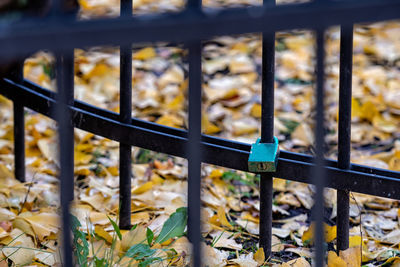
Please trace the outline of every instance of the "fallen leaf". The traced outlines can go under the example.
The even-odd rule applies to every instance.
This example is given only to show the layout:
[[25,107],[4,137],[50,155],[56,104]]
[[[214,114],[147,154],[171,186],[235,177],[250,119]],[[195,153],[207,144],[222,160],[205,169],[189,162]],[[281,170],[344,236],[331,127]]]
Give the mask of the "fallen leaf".
[[238,257],[240,258],[233,259],[229,261],[237,264],[241,267],[257,267],[258,265],[257,260],[256,262],[253,258],[253,253],[251,252],[248,254],[243,254]]
[[221,225],[226,227],[230,229],[233,229],[234,228],[229,222],[226,217],[225,210],[221,205],[218,209],[217,215],[220,223]]
[[254,256],[254,260],[260,265],[262,265],[265,261],[265,257],[264,250],[262,247],[260,248],[255,252]]
[[24,265],[31,264],[35,256],[35,251],[31,249],[35,247],[30,237],[25,234],[20,230],[15,228],[11,233],[12,241],[7,246],[2,248],[2,251],[5,256],[9,258],[12,262],[18,266]]
[[348,267],[357,267],[361,266],[361,247],[352,247],[340,252],[339,251],[339,256],[346,262]]
[[123,251],[127,251],[133,245],[145,243],[147,239],[146,236],[146,227],[142,225],[138,225],[135,229],[130,231],[126,233],[122,236],[121,247]]
[[[329,224],[324,223],[325,241],[326,242],[332,242],[336,237],[336,225],[332,226],[327,225]],[[313,243],[313,239],[315,228],[315,223],[313,222],[310,226],[303,234],[302,238],[302,242],[306,242],[307,241],[311,242],[311,244]]]
[[300,258],[294,259],[290,261],[286,262],[281,265],[281,267],[311,267],[311,266],[307,260],[305,258],[301,257]]
[[341,257],[337,256],[336,252],[332,251],[329,251],[328,254],[328,267],[342,267],[347,266],[347,264]]

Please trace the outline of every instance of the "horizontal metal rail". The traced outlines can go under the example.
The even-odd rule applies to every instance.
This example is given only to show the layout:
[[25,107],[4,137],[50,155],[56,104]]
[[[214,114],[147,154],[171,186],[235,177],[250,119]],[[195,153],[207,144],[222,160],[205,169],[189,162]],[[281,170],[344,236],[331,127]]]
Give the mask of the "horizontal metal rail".
[[162,41],[179,42],[194,40],[204,40],[216,36],[263,32],[274,32],[280,30],[314,28],[317,21],[319,27],[326,27],[334,25],[359,23],[395,19],[400,17],[400,1],[395,0],[334,1],[316,1],[309,3],[258,7],[192,10],[188,9],[182,12],[156,15],[144,15],[132,17],[124,17],[83,21],[67,20],[63,17],[59,18],[53,17],[25,20],[11,24],[0,23],[0,58],[13,57],[45,49],[57,51],[73,48],[107,45],[129,45],[133,43]]
[[[75,100],[73,106],[69,106],[72,112],[74,127],[126,144],[180,157],[186,157],[187,131],[169,127],[133,118],[131,124],[120,123],[119,114],[99,108],[83,102]],[[351,164],[350,169],[341,169],[337,167],[337,161],[326,160],[325,169],[327,177],[326,186],[335,189],[344,189],[351,191],[396,199],[400,199],[400,172],[392,171],[355,164]],[[251,145],[206,135],[202,135],[203,162],[242,171],[248,171],[247,161]],[[54,119],[53,111],[56,104],[56,93],[50,91],[27,81],[22,85],[4,78],[0,83],[0,93],[10,99],[19,103],[24,106],[44,115]],[[273,177],[281,178],[310,184],[310,176],[314,165],[312,156],[281,150],[277,170]]]

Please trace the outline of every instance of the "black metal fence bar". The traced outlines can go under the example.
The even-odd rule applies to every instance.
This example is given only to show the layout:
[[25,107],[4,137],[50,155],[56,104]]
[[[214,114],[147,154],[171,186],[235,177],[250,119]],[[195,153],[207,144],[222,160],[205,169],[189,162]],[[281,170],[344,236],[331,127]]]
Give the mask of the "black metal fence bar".
[[[351,25],[341,26],[340,55],[340,61],[339,102],[339,117],[338,150],[338,167],[342,169],[349,169],[350,167],[351,130],[351,117],[352,95],[352,70],[353,48],[353,26]],[[349,245],[349,193],[347,189],[337,191],[337,251],[348,249]]]
[[34,52],[41,49],[62,50],[73,47],[78,48],[105,45],[124,45],[133,43],[163,41],[179,42],[191,40],[207,39],[213,36],[275,31],[302,28],[314,28],[317,20],[319,25],[324,26],[369,22],[399,18],[400,0],[350,0],[348,1],[332,1],[321,3],[317,2],[288,5],[280,5],[273,7],[257,7],[233,9],[224,9],[211,12],[204,11],[196,16],[190,11],[176,14],[152,15],[139,16],[134,18],[125,18],[78,21],[51,20],[43,19],[9,25],[0,25],[0,42],[2,46],[0,57],[12,57],[19,54]]
[[[193,267],[201,267],[201,223],[200,219],[201,215],[201,166],[202,158],[201,135],[201,127],[202,79],[202,71],[201,64],[202,46],[201,41],[194,41],[187,44],[189,55],[189,105],[188,109],[189,113],[188,126],[189,124],[187,149],[188,169],[188,227],[189,239],[192,245]],[[189,1],[189,5],[198,9],[202,6],[197,3],[190,3],[193,1]]]
[[74,129],[70,109],[68,109],[68,105],[73,105],[74,99],[74,52],[72,48],[71,50],[62,54],[58,53],[56,55],[56,71],[58,95],[56,109],[56,116],[58,124],[59,137],[60,185],[60,192],[62,219],[63,247],[62,246],[63,262],[63,266],[73,266],[70,224],[70,215],[69,210],[71,201],[73,200],[74,190]]
[[[197,39],[186,43],[186,46],[188,50],[189,76],[188,109],[188,142],[185,147],[186,149],[186,155],[188,162],[188,192],[187,196],[188,208],[188,236],[192,246],[192,266],[196,267],[200,267],[202,262],[201,210],[201,167],[203,156],[203,152],[201,144],[201,135],[202,127],[201,123],[202,99],[202,42]],[[188,0],[186,9],[193,14],[200,13],[202,8],[202,0]]]
[[317,70],[316,79],[316,125],[315,129],[316,165],[313,170],[312,179],[313,183],[316,187],[316,192],[314,197],[313,218],[315,222],[314,244],[315,248],[315,266],[320,267],[324,266],[324,257],[325,253],[324,242],[324,226],[323,222],[324,210],[324,198],[323,194],[325,183],[325,170],[323,166],[324,164],[324,88],[324,28],[318,28],[316,31],[316,42],[317,46],[316,59],[316,72]]
[[[22,182],[25,182],[25,129],[24,106],[19,103],[18,101],[14,101],[13,104],[14,140],[14,170],[15,178]],[[17,64],[17,65],[12,74],[16,82],[21,83],[23,80],[23,60]]]
[[[275,70],[275,32],[270,32],[262,34],[262,94],[261,103],[262,107],[261,126],[261,143],[273,143],[274,133],[273,134],[274,124],[274,92]],[[264,250],[265,256],[269,257],[271,253],[272,223],[273,181],[273,177],[272,173],[262,173],[260,181],[260,222],[259,226],[260,238],[259,244]],[[271,7],[275,5],[275,0],[264,0],[262,5]]]
[[[120,194],[119,225],[121,229],[129,229],[131,225],[131,187],[132,165],[132,156],[131,145],[122,141],[120,144],[120,163],[119,170],[120,182],[119,186],[120,190]],[[132,46],[129,44],[127,45],[120,46],[120,119],[122,123],[131,124],[132,120]],[[121,3],[121,16],[132,16],[132,0],[123,0]]]

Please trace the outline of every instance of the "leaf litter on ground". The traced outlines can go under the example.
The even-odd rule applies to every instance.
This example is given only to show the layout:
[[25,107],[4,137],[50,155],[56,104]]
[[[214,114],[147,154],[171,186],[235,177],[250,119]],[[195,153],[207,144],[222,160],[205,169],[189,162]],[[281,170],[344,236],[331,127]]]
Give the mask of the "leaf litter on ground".
[[[76,260],[80,265],[109,266],[119,265],[158,266],[164,262],[181,267],[191,262],[190,244],[186,237],[186,220],[187,164],[184,160],[137,148],[133,148],[132,211],[131,219],[136,228],[126,231],[118,228],[118,143],[75,129],[75,199],[71,210],[75,220],[73,229]],[[247,266],[273,265],[282,266],[310,266],[313,253],[310,214],[314,189],[308,185],[274,178],[273,251],[272,257],[266,258],[262,249],[258,248],[259,204],[258,176],[204,164],[202,187],[202,217],[203,251],[208,255],[204,259],[207,266],[222,266],[226,265]],[[1,97],[0,102],[2,124],[0,130],[0,239],[3,262],[52,266],[60,262],[58,213],[59,203],[57,174],[58,170],[56,128],[52,121],[30,111],[26,113],[27,183],[19,183],[12,175],[12,115],[10,102]],[[400,109],[398,102],[400,79],[399,70],[395,67],[400,57],[400,48],[397,41],[400,34],[400,23],[390,22],[355,26],[354,49],[352,116],[352,162],[400,171],[400,138],[398,134]],[[203,46],[203,87],[204,93],[202,130],[207,134],[249,143],[258,138],[261,113],[260,98],[261,39],[259,35],[225,36],[206,41]],[[276,68],[275,133],[282,149],[305,153],[313,153],[313,98],[314,38],[311,32],[303,31],[277,32]],[[337,204],[334,190],[325,189],[327,258],[328,266],[393,265],[399,262],[399,201],[352,193],[350,214],[351,218],[350,249],[334,254],[336,238],[335,223]],[[133,49],[133,116],[169,126],[187,128],[187,73],[186,50],[181,48],[161,44]],[[116,47],[75,50],[75,98],[118,113],[119,91],[119,53]],[[335,159],[337,155],[337,135],[339,31],[334,28],[327,33],[327,78],[326,85],[327,157]],[[25,61],[24,75],[28,79],[50,89],[55,90],[55,81],[50,71],[55,59],[50,54],[41,52]],[[81,19],[88,19],[99,16],[115,16],[119,13],[118,3],[90,0],[81,0]],[[136,13],[160,11],[164,8],[179,9],[183,2],[138,1],[134,5]],[[204,1],[207,6],[229,6],[229,1]],[[238,5],[261,4],[256,1],[243,1]]]

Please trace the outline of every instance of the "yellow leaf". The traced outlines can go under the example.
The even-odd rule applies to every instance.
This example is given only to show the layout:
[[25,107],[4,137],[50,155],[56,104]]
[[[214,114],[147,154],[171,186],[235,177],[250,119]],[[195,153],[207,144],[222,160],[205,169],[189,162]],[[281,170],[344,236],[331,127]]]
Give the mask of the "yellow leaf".
[[104,208],[104,204],[105,198],[101,192],[94,194],[91,196],[81,196],[81,202],[86,203],[90,205],[94,208],[99,211],[103,209]]
[[361,110],[361,116],[362,118],[367,120],[372,121],[375,116],[379,114],[379,113],[378,109],[377,109],[375,104],[370,101],[367,101],[362,105]]
[[[89,216],[90,222],[94,225],[106,225],[110,223],[110,222],[106,214],[100,212],[90,211],[89,210],[90,214]],[[111,219],[115,220],[116,219],[111,216]]]
[[93,151],[93,145],[91,144],[85,143],[87,144],[80,143],[75,146],[75,150],[78,151],[85,152],[89,152]]
[[354,98],[352,98],[352,111],[351,109],[352,114],[352,118],[356,117],[360,118],[362,117],[361,106],[359,102],[359,101]]
[[363,245],[362,244],[362,240],[361,236],[357,235],[353,236],[350,236],[349,239],[349,247],[354,247]]
[[259,218],[254,217],[248,212],[242,212],[242,214],[241,218],[245,220],[246,220],[259,224]]
[[14,174],[5,166],[6,165],[0,164],[0,179],[5,179],[14,178]]
[[209,223],[213,225],[219,226],[221,225],[218,219],[218,216],[216,215],[214,215],[209,218]]
[[150,182],[147,182],[139,186],[134,189],[133,188],[132,194],[141,194],[148,191],[153,187],[154,183],[152,181],[148,181]]
[[52,233],[57,233],[60,224],[59,221],[59,217],[57,214],[49,213],[41,213],[36,215],[24,218],[31,226],[35,234],[39,239],[39,240],[43,241],[45,237],[49,236]]
[[243,53],[247,53],[249,48],[248,44],[242,42],[238,42],[234,44],[231,48],[231,50],[235,50],[240,52]]
[[211,170],[213,171],[211,172],[209,177],[212,178],[218,178],[222,176],[223,172],[222,170],[218,169],[213,169],[215,170]]
[[99,236],[104,239],[107,243],[111,244],[113,239],[111,235],[100,226],[96,224],[94,232]]
[[171,127],[181,127],[183,124],[183,120],[175,115],[169,114],[165,114],[156,120],[156,123]]
[[92,160],[93,156],[94,155],[84,153],[80,151],[75,150],[74,159],[74,164],[87,164]]
[[0,239],[2,239],[10,235],[9,234],[7,231],[5,231],[1,226],[0,228]]
[[[336,237],[336,225],[332,226],[327,225],[329,224],[324,223],[325,241],[329,243],[329,242],[333,241]],[[312,245],[313,241],[313,237],[315,229],[315,223],[313,222],[307,230],[303,233],[302,240],[303,242],[310,241]]]
[[389,162],[389,169],[392,170],[396,171],[400,171],[400,158],[398,157],[392,157]]
[[174,98],[174,99],[168,103],[167,103],[166,107],[169,109],[176,111],[181,110],[183,108],[183,104],[185,99],[183,94],[181,93]]
[[217,214],[219,221],[220,222],[222,226],[229,227],[227,228],[232,229],[234,228],[228,221],[226,217],[225,211],[223,207],[221,206],[219,206],[217,213]]
[[151,181],[156,185],[157,184],[163,184],[165,180],[157,174],[155,173],[153,173],[151,177]]
[[93,77],[100,77],[105,75],[105,74],[110,72],[110,68],[105,64],[103,63],[99,63],[101,64],[98,64],[88,73],[84,76],[85,79],[89,79]]
[[255,117],[256,118],[261,118],[261,105],[257,103],[256,103],[252,106],[251,111],[251,116]]
[[80,7],[84,10],[90,10],[91,6],[88,2],[87,0],[78,0]]
[[206,134],[212,134],[220,132],[221,130],[220,128],[211,122],[209,120],[207,115],[205,114],[203,114],[202,119],[202,131]]
[[75,168],[74,173],[75,175],[88,176],[91,172],[88,168],[84,167],[85,168]]
[[35,256],[35,253],[33,249],[35,244],[31,241],[33,240],[19,229],[13,229],[10,234],[13,239],[11,243],[6,245],[10,247],[2,248],[3,254],[11,260],[17,266],[24,266],[32,263]]
[[390,258],[387,260],[386,261],[383,265],[384,266],[389,265],[387,266],[398,267],[400,266],[400,257],[396,256],[391,258]]
[[38,139],[37,145],[44,157],[45,157],[49,160],[54,162],[58,164],[58,145],[54,139],[40,139],[39,141]]
[[278,178],[274,178],[273,181],[273,188],[278,191],[284,191],[286,190],[287,180],[282,179]]
[[352,247],[345,250],[339,252],[340,257],[347,263],[347,267],[357,267],[361,266],[361,248],[360,246],[358,247]]
[[17,217],[13,222],[13,228],[16,229],[22,230],[25,233],[33,237],[35,237],[35,234],[31,226],[27,221],[20,217]]
[[325,239],[327,243],[328,241],[328,243],[333,241],[336,237],[337,232],[337,228],[336,225],[332,226],[330,226],[326,224],[325,225]]
[[139,212],[131,214],[131,220],[132,224],[145,223],[149,221],[150,219],[149,213],[147,212]]
[[328,254],[328,267],[342,267],[347,266],[347,263],[342,259],[338,256],[337,255],[334,251],[329,251]]
[[309,267],[311,266],[305,258],[301,257],[294,259],[288,262],[282,264],[281,266],[284,267]]
[[153,58],[156,56],[156,52],[155,52],[154,48],[150,47],[147,47],[140,50],[133,55],[133,59],[140,60],[145,60]]
[[167,246],[171,244],[173,240],[174,239],[170,238],[168,239],[162,243],[160,244],[163,246]]
[[264,249],[262,247],[258,249],[254,255],[254,257],[253,255],[255,262],[256,260],[258,264],[261,265],[264,263],[265,259]]
[[118,167],[114,166],[110,166],[112,167],[108,167],[107,169],[109,173],[113,176],[117,176],[119,175],[119,171]]

